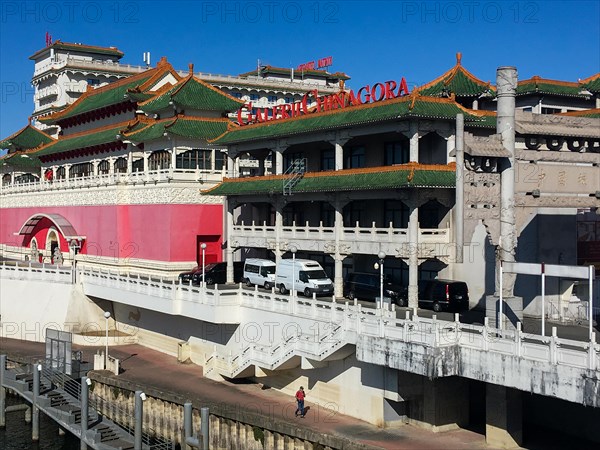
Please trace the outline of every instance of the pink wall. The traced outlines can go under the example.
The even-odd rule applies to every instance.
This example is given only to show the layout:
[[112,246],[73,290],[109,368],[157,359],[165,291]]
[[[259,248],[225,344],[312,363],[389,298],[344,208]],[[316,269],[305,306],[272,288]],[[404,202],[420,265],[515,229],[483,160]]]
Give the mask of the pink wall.
[[[92,206],[0,209],[0,243],[19,246],[29,246],[29,239],[25,239],[21,236],[14,236],[29,217],[41,213],[59,213],[71,223],[79,235],[87,236],[81,252],[92,255],[136,258],[165,261],[195,261],[197,254],[197,235],[214,236],[220,246],[222,241],[223,219],[223,210],[221,205],[120,205],[118,206]],[[41,223],[34,231],[40,249],[44,247],[48,228]],[[61,238],[61,250],[68,251],[65,241]]]

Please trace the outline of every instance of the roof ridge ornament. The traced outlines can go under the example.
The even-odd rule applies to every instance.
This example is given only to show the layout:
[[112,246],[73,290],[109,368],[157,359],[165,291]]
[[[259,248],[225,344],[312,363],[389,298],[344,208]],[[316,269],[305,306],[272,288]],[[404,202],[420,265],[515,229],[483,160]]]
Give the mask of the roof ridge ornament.
[[461,66],[462,64],[462,54],[461,52],[457,52],[456,55],[456,64],[457,66]]

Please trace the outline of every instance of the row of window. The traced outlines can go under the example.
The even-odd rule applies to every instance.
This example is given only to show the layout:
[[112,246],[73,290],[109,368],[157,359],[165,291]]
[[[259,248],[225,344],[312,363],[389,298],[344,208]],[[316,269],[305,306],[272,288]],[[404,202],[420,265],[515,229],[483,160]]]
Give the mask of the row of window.
[[[245,96],[251,101],[256,102],[261,99],[261,95],[252,93]],[[269,103],[277,103],[280,98],[276,95],[269,95],[265,97]],[[234,98],[243,99],[245,95],[239,92],[235,92],[231,94]],[[285,103],[293,103],[297,100],[290,96],[285,96],[284,99]]]

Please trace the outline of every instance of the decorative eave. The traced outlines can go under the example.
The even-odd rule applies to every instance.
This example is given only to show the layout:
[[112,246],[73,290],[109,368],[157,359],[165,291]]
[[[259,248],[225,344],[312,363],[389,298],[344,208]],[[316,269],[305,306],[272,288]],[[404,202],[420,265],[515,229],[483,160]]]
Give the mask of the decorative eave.
[[41,161],[34,155],[26,154],[26,152],[20,151],[0,156],[0,172],[5,173],[15,171],[32,171],[39,172],[39,168],[41,167]]
[[457,97],[478,97],[489,92],[492,96],[496,89],[489,82],[485,82],[477,78],[461,66],[462,55],[460,52],[456,54],[456,65],[439,77],[422,86],[415,88],[421,95],[447,97],[453,94]]
[[126,148],[127,144],[121,142],[118,138],[122,130],[135,126],[135,122],[127,121],[119,123],[107,125],[103,127],[77,133],[61,138],[54,142],[33,151],[28,152],[38,157],[42,162],[46,162],[56,160],[68,159],[81,154],[93,154],[107,152]]
[[585,89],[591,93],[596,94],[600,94],[600,72],[587,78],[579,81],[580,86],[581,86]]
[[230,122],[227,118],[216,118],[186,117],[180,114],[179,116],[158,120],[143,118],[134,124],[128,129],[122,131],[121,138],[124,141],[139,145],[140,143],[171,136],[176,136],[194,139],[202,139],[206,141],[223,133]]
[[34,149],[55,141],[55,139],[29,124],[0,142],[0,149],[7,149],[11,152],[16,151]]
[[413,91],[410,95],[388,100],[327,111],[309,114],[294,118],[283,119],[242,126],[230,125],[229,130],[221,136],[210,141],[215,144],[228,144],[260,140],[268,140],[278,137],[288,136],[360,125],[401,119],[416,118],[455,120],[457,113],[463,113],[467,122],[484,121],[483,116],[476,115],[477,111],[468,110],[450,98],[424,97]]
[[[433,188],[454,188],[456,180],[455,172],[456,168],[454,163],[446,165],[426,165],[414,163],[400,165],[320,172],[311,172],[304,174],[303,178],[294,186],[294,193],[332,192],[426,187]],[[292,175],[276,175],[270,176],[239,178],[224,178],[220,184],[211,189],[202,192],[207,195],[232,196],[255,195],[283,195],[283,182]]]
[[529,79],[519,81],[517,85],[516,95],[519,96],[535,94],[552,95],[582,98],[588,98],[591,96],[583,92],[579,83],[547,79],[542,78],[538,76],[535,76]]

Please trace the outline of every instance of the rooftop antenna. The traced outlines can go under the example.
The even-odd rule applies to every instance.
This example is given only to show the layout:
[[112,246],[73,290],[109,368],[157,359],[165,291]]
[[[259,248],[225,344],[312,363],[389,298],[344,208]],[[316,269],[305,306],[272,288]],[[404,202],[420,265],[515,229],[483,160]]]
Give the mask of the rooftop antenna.
[[147,66],[148,68],[151,64],[151,59],[150,52],[144,52],[143,55],[143,61]]

